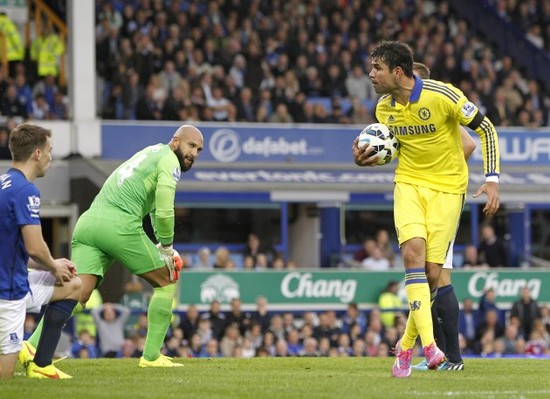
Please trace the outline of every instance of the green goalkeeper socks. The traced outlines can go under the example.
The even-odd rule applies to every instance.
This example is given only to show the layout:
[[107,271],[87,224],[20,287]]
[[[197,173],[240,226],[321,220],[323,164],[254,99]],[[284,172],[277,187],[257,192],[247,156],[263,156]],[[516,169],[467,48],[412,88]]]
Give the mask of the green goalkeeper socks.
[[[35,348],[37,348],[39,342],[43,327],[43,317],[42,317],[39,322],[35,330],[32,335],[31,335],[27,341]],[[83,308],[79,301],[76,306],[74,308],[72,312],[71,317],[78,313],[82,312]]]
[[148,326],[146,340],[144,348],[143,357],[149,361],[154,361],[159,357],[161,348],[163,344],[166,334],[172,318],[172,306],[177,287],[176,283],[167,285],[168,286],[155,288],[148,309]]

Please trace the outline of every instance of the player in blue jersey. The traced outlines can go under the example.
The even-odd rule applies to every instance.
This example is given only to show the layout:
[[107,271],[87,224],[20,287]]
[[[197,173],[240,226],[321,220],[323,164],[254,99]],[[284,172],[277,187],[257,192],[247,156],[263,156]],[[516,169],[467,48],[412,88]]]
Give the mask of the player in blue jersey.
[[[0,378],[9,378],[13,376],[18,354],[22,346],[24,320],[27,309],[38,308],[49,302],[45,312],[45,323],[33,361],[27,366],[27,376],[34,378],[70,378],[70,376],[57,369],[52,363],[52,358],[61,334],[61,330],[77,302],[80,292],[80,281],[76,276],[75,264],[66,259],[54,259],[51,254],[43,238],[40,221],[40,192],[31,181],[45,175],[51,163],[51,132],[38,126],[30,124],[21,124],[10,133],[9,148],[12,155],[12,167],[6,172],[0,175],[0,215],[0,276]],[[29,255],[38,266],[48,270],[28,272]]]

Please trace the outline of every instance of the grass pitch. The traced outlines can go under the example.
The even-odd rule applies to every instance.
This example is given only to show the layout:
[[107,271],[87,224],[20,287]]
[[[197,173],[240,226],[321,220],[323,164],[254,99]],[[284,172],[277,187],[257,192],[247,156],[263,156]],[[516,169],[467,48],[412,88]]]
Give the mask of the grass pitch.
[[465,359],[466,370],[461,372],[448,372],[440,371],[414,372],[408,379],[395,379],[389,376],[393,358],[256,358],[252,359],[181,359],[186,367],[161,369],[139,368],[137,359],[109,359],[87,360],[68,359],[58,363],[59,368],[74,376],[72,380],[31,380],[26,378],[20,365],[14,379],[0,382],[0,399],[48,399],[129,398],[133,399],[178,398],[263,399],[298,398],[393,399],[438,398],[447,397],[456,398],[541,399],[550,397],[550,360],[522,359]]

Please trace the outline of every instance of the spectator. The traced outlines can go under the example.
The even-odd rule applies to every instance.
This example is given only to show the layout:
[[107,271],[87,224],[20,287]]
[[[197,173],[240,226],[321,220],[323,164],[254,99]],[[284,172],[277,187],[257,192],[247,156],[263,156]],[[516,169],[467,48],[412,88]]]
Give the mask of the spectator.
[[237,121],[246,122],[254,122],[256,119],[256,107],[253,101],[252,96],[252,91],[249,87],[245,86],[240,91],[239,99],[236,106],[237,108]]
[[212,269],[213,265],[210,259],[211,255],[211,250],[207,247],[201,247],[197,252],[197,258],[196,262],[191,266],[195,269]]
[[478,248],[474,245],[470,244],[466,245],[464,251],[462,267],[467,268],[478,268],[476,267],[483,268],[488,267],[488,265],[479,261],[478,252]]
[[197,308],[195,304],[190,304],[187,308],[184,318],[181,319],[178,327],[182,330],[184,339],[188,339],[197,332],[200,318],[199,313]]
[[378,97],[375,91],[371,80],[363,71],[361,65],[357,64],[353,66],[351,73],[347,77],[345,81],[346,89],[349,96],[357,98],[361,101],[368,100],[375,101]]
[[368,257],[361,262],[362,267],[366,270],[373,271],[385,271],[390,269],[390,261],[384,257],[382,251],[378,245],[374,245],[371,249]]
[[500,310],[496,304],[496,294],[493,288],[489,287],[490,288],[486,288],[483,294],[480,299],[478,307],[479,323],[485,319],[486,313],[490,310],[495,310],[500,315]]
[[225,314],[221,313],[220,308],[220,302],[217,300],[213,300],[210,305],[210,309],[206,312],[201,315],[201,319],[206,319],[210,321],[213,335],[215,338],[219,339],[223,336],[226,324],[226,318]]
[[485,319],[480,323],[476,332],[476,346],[475,353],[478,354],[492,352],[487,350],[486,345],[491,344],[497,339],[504,335],[504,327],[498,320],[499,316],[496,310],[490,309],[485,314]]
[[9,64],[9,76],[15,76],[16,66],[24,60],[25,54],[25,50],[19,30],[15,22],[11,20],[9,16],[2,10],[0,13],[0,36],[5,37],[6,52],[5,56]]
[[232,357],[233,351],[235,347],[241,346],[242,342],[242,337],[240,331],[240,326],[236,323],[230,323],[226,328],[225,333],[220,342],[220,351],[223,357]]
[[121,351],[124,340],[124,333],[126,320],[130,314],[130,309],[120,304],[104,303],[102,306],[92,309],[91,313],[96,324],[100,350],[103,357],[112,358],[116,357],[117,353]]
[[82,354],[85,353],[86,358],[98,358],[99,356],[98,349],[96,345],[96,339],[92,336],[88,330],[81,330],[78,335],[78,339],[71,345],[71,354],[73,358],[82,358]]
[[504,245],[496,235],[493,227],[489,225],[482,226],[481,232],[482,242],[480,243],[478,248],[479,258],[483,263],[487,263],[491,267],[503,267],[508,266],[506,257],[506,253]]
[[247,312],[242,312],[242,302],[240,298],[232,298],[230,304],[231,310],[226,316],[226,326],[232,325],[234,324],[238,326],[240,334],[244,335],[251,321],[251,315]]
[[379,248],[381,249],[383,257],[387,259],[390,263],[390,267],[394,266],[395,257],[395,253],[393,249],[388,230],[383,228],[376,231],[376,242]]
[[59,57],[65,53],[65,45],[55,31],[53,24],[49,23],[44,25],[43,32],[39,33],[32,43],[30,51],[30,56],[33,61],[37,62],[38,66],[38,77],[44,77],[48,76],[57,77],[59,73]]
[[14,117],[27,118],[27,108],[25,104],[21,102],[18,96],[17,88],[14,84],[10,84],[7,89],[3,97],[4,98],[0,98],[0,114],[9,117]]
[[399,286],[397,281],[389,281],[385,289],[381,294],[378,301],[379,308],[382,313],[380,317],[384,326],[389,327],[394,326],[396,317],[401,313],[401,308],[403,305],[401,300],[397,294]]
[[539,306],[536,300],[532,298],[530,287],[523,287],[521,291],[521,297],[513,303],[510,315],[512,317],[517,317],[519,320],[521,328],[525,334],[526,337],[530,337],[532,332],[534,323],[536,319],[540,319],[542,316]]
[[288,108],[286,104],[282,103],[279,103],[276,107],[274,113],[267,119],[271,123],[293,123],[294,121],[292,115],[288,112]]
[[29,114],[29,119],[40,120],[45,120],[49,119],[50,111],[50,107],[45,98],[43,94],[37,94],[35,98],[31,105],[31,110]]
[[227,357],[231,357],[231,353],[229,356],[225,356],[222,351],[222,353],[220,353],[220,345],[217,340],[212,338],[213,339],[209,339],[205,346],[203,348],[198,357],[203,358],[210,358]]
[[216,249],[215,254],[215,258],[213,266],[216,269],[227,269],[230,261],[230,251],[225,246],[221,246]]
[[126,321],[125,330],[125,334],[128,338],[132,333],[133,327],[138,321],[138,315],[147,311],[149,299],[149,295],[143,291],[143,284],[136,279],[125,284],[124,290],[125,292],[121,299],[120,303],[124,306],[130,309],[130,314]]
[[357,303],[353,302],[347,305],[346,313],[343,317],[342,322],[342,329],[345,333],[350,334],[353,325],[358,325],[360,329],[361,333],[364,333],[366,329],[366,319],[363,313],[359,311]]
[[272,316],[268,310],[268,302],[266,298],[260,295],[256,300],[256,311],[253,312],[251,316],[252,321],[260,325],[261,331],[263,333],[269,328],[271,316]]
[[478,328],[478,323],[480,319],[473,307],[473,302],[471,298],[465,298],[463,302],[463,307],[459,317],[459,332],[465,340],[466,349],[467,347],[472,353],[474,349],[474,344],[476,336],[476,332]]
[[372,251],[372,250],[376,245],[376,240],[375,240],[371,238],[366,238],[363,242],[363,244],[361,248],[355,252],[353,256],[353,260],[359,264],[365,259],[369,257]]

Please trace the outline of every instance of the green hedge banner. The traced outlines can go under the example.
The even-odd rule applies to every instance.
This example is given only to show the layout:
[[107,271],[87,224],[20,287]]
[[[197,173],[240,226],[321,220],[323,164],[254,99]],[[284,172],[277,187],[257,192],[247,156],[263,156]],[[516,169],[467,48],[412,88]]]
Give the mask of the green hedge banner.
[[[226,305],[233,297],[240,297],[245,308],[253,307],[258,296],[266,296],[271,309],[300,308],[320,309],[324,308],[343,309],[348,302],[356,302],[365,306],[371,306],[377,303],[379,296],[390,280],[400,281],[400,294],[404,299],[403,281],[404,271],[376,272],[338,270],[334,271],[298,269],[290,271],[200,271],[186,270],[181,277],[179,291],[179,305],[195,304],[204,310],[212,300],[216,299]],[[460,302],[470,296],[476,303],[487,288],[491,287],[495,290],[497,303],[508,305],[519,298],[523,286],[531,288],[532,296],[540,302],[550,302],[550,270],[520,270],[508,271],[501,268],[475,271],[454,271],[452,277],[455,291]]]

